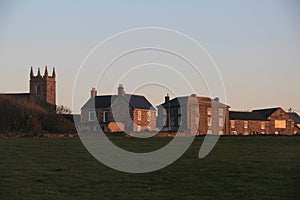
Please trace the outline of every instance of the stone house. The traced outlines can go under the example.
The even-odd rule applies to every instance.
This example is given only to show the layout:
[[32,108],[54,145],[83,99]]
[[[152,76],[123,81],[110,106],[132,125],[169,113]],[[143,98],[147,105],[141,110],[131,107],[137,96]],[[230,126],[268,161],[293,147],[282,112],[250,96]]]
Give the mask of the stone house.
[[297,130],[290,114],[290,113],[285,112],[282,108],[278,107],[279,108],[273,108],[254,110],[251,112],[240,112],[230,111],[229,115],[230,121],[230,134],[235,135],[258,135],[256,134],[265,135],[265,134],[288,135],[295,134]]
[[265,129],[269,130],[269,125],[270,127],[269,121],[264,117],[258,113],[248,112],[241,112],[231,111],[229,112],[230,122],[230,134],[233,135],[244,135],[263,134],[267,134]]
[[131,132],[152,131],[156,131],[156,110],[151,104],[144,96],[131,94],[126,94],[123,85],[119,85],[118,91],[118,95],[105,95],[97,96],[97,92],[94,87],[91,92],[91,97],[85,104],[81,109],[81,128],[89,130],[96,130],[96,127],[100,127],[106,132],[117,132],[122,131]]
[[202,97],[192,94],[191,96],[177,97],[171,100],[168,94],[165,98],[165,102],[157,107],[158,111],[157,124],[159,130],[164,131],[174,131],[185,132],[198,135],[209,134],[217,134],[221,135],[226,134],[229,130],[229,106],[219,102],[219,98],[212,99],[208,97]]
[[293,122],[294,120],[295,128],[294,133],[300,134],[300,116],[295,112],[292,112],[291,114]]

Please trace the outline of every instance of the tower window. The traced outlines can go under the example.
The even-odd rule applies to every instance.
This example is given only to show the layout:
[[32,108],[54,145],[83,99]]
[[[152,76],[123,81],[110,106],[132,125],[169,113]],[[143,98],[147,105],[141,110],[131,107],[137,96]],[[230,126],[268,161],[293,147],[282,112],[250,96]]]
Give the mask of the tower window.
[[39,84],[37,87],[37,94],[41,94],[42,92],[42,88]]

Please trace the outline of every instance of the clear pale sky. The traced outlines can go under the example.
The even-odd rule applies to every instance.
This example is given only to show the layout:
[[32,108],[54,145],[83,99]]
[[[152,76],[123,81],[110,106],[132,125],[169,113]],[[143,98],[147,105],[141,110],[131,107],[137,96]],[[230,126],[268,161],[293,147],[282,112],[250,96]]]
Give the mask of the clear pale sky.
[[[177,30],[191,36],[205,47],[217,64],[220,69],[225,85],[228,104],[235,110],[248,110],[267,107],[280,106],[286,109],[292,107],[295,111],[300,111],[300,95],[299,91],[300,69],[300,2],[296,0],[254,0],[242,1],[238,0],[218,1],[162,1],[158,0],[146,1],[62,1],[35,1],[31,0],[17,1],[1,0],[0,5],[0,64],[1,68],[0,93],[11,92],[28,92],[29,66],[38,66],[42,68],[46,65],[50,68],[55,65],[57,72],[57,103],[72,107],[72,92],[75,75],[82,61],[93,47],[113,34],[136,27],[162,27]],[[155,105],[163,101],[163,95],[160,99],[149,94],[145,94]],[[82,97],[82,104],[89,98],[89,90]]]

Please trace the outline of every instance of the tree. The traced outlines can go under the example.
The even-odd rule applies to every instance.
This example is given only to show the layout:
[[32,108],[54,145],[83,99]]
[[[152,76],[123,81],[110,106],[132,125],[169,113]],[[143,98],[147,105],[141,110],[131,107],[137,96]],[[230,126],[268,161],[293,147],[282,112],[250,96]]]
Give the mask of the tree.
[[72,113],[71,109],[68,108],[68,107],[61,105],[57,107],[56,112],[58,114],[71,114]]

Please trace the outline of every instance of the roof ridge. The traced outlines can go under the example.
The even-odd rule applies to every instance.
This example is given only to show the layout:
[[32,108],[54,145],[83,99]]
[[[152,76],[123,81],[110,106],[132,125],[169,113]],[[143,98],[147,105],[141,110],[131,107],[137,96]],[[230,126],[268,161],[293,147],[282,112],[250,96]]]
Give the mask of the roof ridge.
[[255,111],[261,111],[268,110],[279,109],[282,107],[274,107],[270,108],[266,108],[256,109],[252,110],[252,112]]

